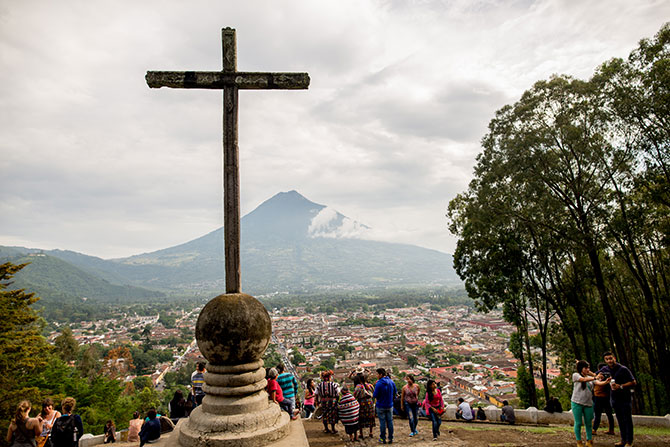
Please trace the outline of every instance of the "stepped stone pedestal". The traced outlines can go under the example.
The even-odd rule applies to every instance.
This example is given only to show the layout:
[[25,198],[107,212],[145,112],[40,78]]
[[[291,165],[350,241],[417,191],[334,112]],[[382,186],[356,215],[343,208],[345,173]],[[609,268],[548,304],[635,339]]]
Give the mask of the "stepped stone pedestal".
[[243,293],[232,293],[218,296],[210,301],[200,313],[196,327],[196,339],[201,352],[208,361],[203,389],[206,393],[202,404],[193,410],[189,418],[180,421],[169,441],[170,447],[245,447],[290,445],[294,447],[309,446],[300,420],[291,422],[288,414],[280,410],[278,405],[269,401],[266,391],[265,371],[261,357],[270,341],[272,328],[270,317],[261,303],[251,296]]

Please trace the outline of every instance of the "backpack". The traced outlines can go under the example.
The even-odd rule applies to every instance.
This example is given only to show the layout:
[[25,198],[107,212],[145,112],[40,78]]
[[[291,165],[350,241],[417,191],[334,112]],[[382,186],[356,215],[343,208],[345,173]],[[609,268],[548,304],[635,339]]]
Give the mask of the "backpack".
[[51,439],[54,447],[73,447],[77,445],[76,426],[74,417],[72,415],[68,416],[62,416],[55,421],[51,431]]

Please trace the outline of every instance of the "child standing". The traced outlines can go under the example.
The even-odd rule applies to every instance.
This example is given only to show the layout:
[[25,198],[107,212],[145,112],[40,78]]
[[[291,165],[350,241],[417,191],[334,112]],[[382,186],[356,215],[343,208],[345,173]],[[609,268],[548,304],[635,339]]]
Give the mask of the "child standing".
[[348,387],[344,386],[341,391],[341,397],[338,404],[338,413],[340,421],[343,423],[346,433],[349,435],[350,441],[358,441],[358,430],[359,404],[355,397],[350,393]]
[[315,393],[316,387],[314,383],[313,379],[309,378],[307,382],[305,388],[305,394],[303,403],[303,407],[305,410],[305,418],[310,419],[315,410]]

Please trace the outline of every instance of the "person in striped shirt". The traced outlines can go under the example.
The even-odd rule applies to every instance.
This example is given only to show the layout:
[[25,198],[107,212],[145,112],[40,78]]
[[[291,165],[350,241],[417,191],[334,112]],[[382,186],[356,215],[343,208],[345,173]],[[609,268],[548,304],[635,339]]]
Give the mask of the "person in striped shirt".
[[340,399],[338,405],[338,415],[340,420],[343,424],[346,432],[349,436],[351,441],[358,441],[358,430],[359,404],[355,397],[350,392],[347,386],[343,386]]
[[192,373],[191,377],[191,381],[192,391],[195,399],[194,403],[194,407],[202,404],[205,393],[203,389],[203,385],[205,384],[204,376],[205,370],[205,362],[198,362],[196,366],[196,370]]
[[288,407],[292,419],[296,419],[298,415],[295,415],[296,402],[296,398],[298,391],[298,385],[294,376],[288,372],[284,372],[284,364],[279,363],[276,368],[279,374],[277,381],[282,390],[284,401],[284,405]]

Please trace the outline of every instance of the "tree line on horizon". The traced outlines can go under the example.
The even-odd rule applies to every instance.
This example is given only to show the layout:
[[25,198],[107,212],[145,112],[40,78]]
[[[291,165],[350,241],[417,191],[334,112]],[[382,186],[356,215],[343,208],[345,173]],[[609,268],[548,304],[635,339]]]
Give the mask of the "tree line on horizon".
[[[545,400],[552,391],[546,375],[548,350],[559,352],[565,372],[572,372],[575,359],[586,359],[595,369],[605,350],[613,350],[620,362],[630,368],[638,380],[635,403],[637,412],[649,414],[670,414],[670,154],[670,24],[666,23],[653,38],[643,39],[627,59],[616,58],[603,63],[587,81],[559,75],[535,83],[517,102],[499,109],[489,125],[468,189],[449,202],[448,214],[451,232],[460,238],[453,258],[457,273],[465,281],[466,291],[483,311],[503,304],[505,318],[517,327],[516,352],[522,363],[520,395],[531,405],[537,406],[538,398],[532,376],[539,368],[544,386]],[[529,331],[538,332],[541,355],[534,355]]]

